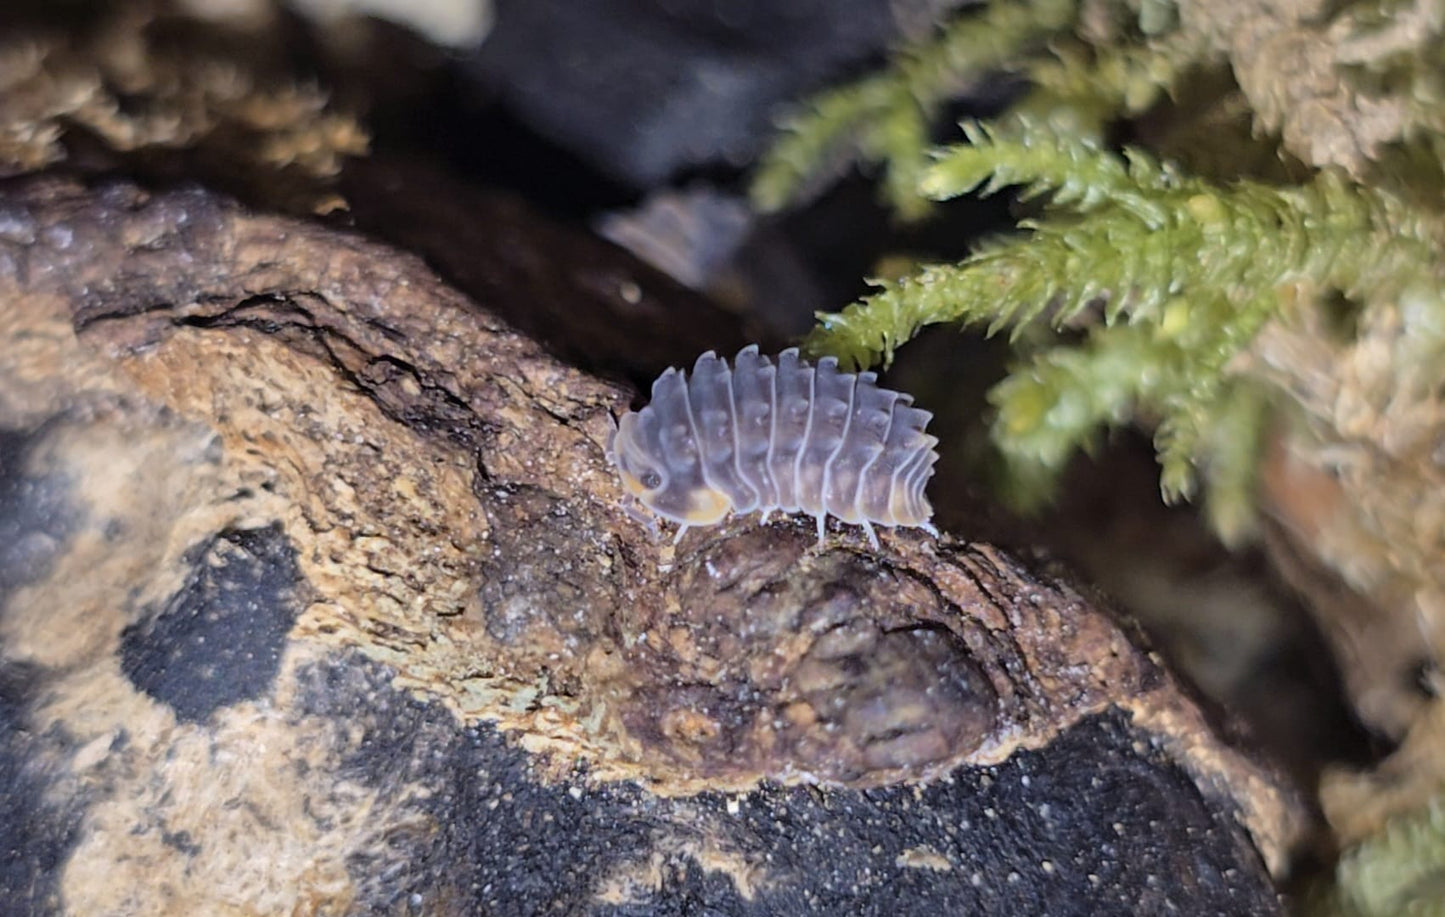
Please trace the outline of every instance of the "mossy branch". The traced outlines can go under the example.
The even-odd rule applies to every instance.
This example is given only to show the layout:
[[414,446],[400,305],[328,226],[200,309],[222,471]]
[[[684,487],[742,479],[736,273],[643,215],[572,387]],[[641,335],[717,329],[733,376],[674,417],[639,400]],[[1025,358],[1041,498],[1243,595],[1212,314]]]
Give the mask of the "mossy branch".
[[[971,143],[942,150],[923,178],[922,188],[937,199],[1019,185],[1027,196],[1047,198],[1043,215],[1024,224],[1025,234],[991,243],[958,264],[926,267],[837,314],[823,315],[806,348],[859,366],[891,362],[895,350],[931,323],[986,323],[990,333],[1046,320],[1057,326],[1098,318],[1085,347],[1046,349],[995,391],[997,441],[1014,460],[1055,468],[1097,428],[1142,415],[1156,417],[1163,490],[1170,499],[1190,496],[1200,467],[1233,474],[1253,463],[1234,446],[1241,416],[1258,417],[1257,400],[1237,392],[1226,366],[1301,287],[1385,297],[1427,277],[1430,243],[1425,230],[1398,200],[1324,172],[1303,187],[1276,187],[1244,180],[1225,186],[1186,176],[1133,149],[1118,155],[1091,141],[1062,136],[1020,117],[1008,130],[966,126]],[[1231,479],[1234,504],[1243,485]],[[1238,518],[1237,504],[1224,515]]]
[[1031,119],[1015,118],[1007,129],[971,122],[960,125],[969,143],[948,148],[935,155],[936,163],[921,177],[919,191],[938,202],[976,191],[987,196],[1010,186],[1020,186],[1019,198],[1029,200],[1048,194],[1054,207],[1087,214],[1106,206],[1124,207],[1149,226],[1162,227],[1168,216],[1156,199],[1157,194],[1181,184],[1172,170],[1128,149],[1122,158],[1106,154],[1097,141],[1058,134],[1041,128]]
[[814,98],[808,110],[783,123],[783,134],[764,159],[754,177],[751,190],[754,203],[760,210],[773,211],[790,205],[855,161],[884,164],[883,194],[901,218],[920,218],[932,203],[918,191],[918,179],[926,166],[930,129],[944,103],[986,75],[1011,65],[1071,25],[1077,9],[1071,0],[1030,0],[1026,2],[992,3],[945,26],[937,37],[900,50],[891,69]]
[[1075,445],[1084,443],[1099,425],[1117,425],[1127,422],[1150,381],[1130,372],[1150,352],[1148,334],[1138,327],[1095,328],[1084,347],[1049,349],[1037,355],[993,389],[989,398],[999,410],[996,423],[1000,442],[1006,444],[1006,453],[1013,461],[1046,469],[1059,467]]
[[[1351,293],[1364,288],[1377,295],[1381,284],[1397,289],[1422,270],[1426,233],[1397,200],[1383,193],[1350,185],[1331,172],[1305,186],[1279,188],[1248,181],[1222,186],[1176,174],[1135,149],[1118,156],[1086,141],[1060,137],[1027,121],[1013,137],[970,126],[975,142],[945,150],[924,177],[923,186],[942,199],[982,185],[985,191],[1021,184],[1029,195],[1053,194],[1044,217],[1021,224],[1029,233],[987,245],[959,264],[930,266],[835,314],[824,314],[808,345],[816,352],[834,353],[856,365],[891,362],[894,350],[929,323],[986,321],[994,331],[1049,315],[1057,326],[1072,320],[1093,303],[1103,302],[1107,319],[1151,320],[1161,335],[1194,350],[1219,335],[1221,345],[1236,349],[1277,306],[1273,291],[1284,284],[1306,282]],[[1203,307],[1190,296],[1230,290],[1230,303]]]

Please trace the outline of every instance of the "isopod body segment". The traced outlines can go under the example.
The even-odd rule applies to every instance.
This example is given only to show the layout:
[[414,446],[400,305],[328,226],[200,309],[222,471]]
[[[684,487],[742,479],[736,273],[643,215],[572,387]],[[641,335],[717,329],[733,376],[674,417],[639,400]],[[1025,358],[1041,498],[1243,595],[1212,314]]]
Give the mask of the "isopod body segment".
[[608,458],[618,470],[625,489],[651,511],[683,527],[714,524],[731,513],[804,512],[817,518],[820,543],[827,515],[862,526],[875,549],[878,544],[873,525],[921,527],[935,534],[924,486],[935,470],[937,439],[924,431],[932,414],[914,407],[911,396],[879,387],[875,373],[843,373],[833,358],[823,358],[815,367],[800,358],[796,349],[784,350],[773,362],[753,345],[739,351],[731,366],[711,351],[698,358],[690,374],[670,368],[654,382],[651,402],[641,410],[622,415],[608,448]]

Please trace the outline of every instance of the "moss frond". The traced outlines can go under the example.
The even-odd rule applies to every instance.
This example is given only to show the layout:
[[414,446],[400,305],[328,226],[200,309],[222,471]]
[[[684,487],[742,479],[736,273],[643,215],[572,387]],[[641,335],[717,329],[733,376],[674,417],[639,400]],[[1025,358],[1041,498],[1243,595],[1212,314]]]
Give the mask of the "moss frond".
[[1070,117],[1075,133],[1096,135],[1113,117],[1139,115],[1172,93],[1184,73],[1206,56],[1204,46],[1185,33],[1173,33],[1152,43],[1107,45],[1092,47],[1075,42],[1059,42],[1051,47],[1052,53],[1030,61],[1026,71],[1033,91],[1013,108],[1013,112],[1059,120]]
[[1424,227],[1399,200],[1324,172],[1306,186],[1276,187],[1246,180],[1223,186],[1175,172],[1141,151],[1111,152],[1091,141],[1060,136],[1023,118],[1009,131],[968,127],[973,143],[944,150],[924,178],[923,187],[936,197],[1016,185],[1047,200],[1042,216],[1024,224],[1025,234],[993,242],[958,264],[930,266],[907,278],[882,284],[878,292],[837,314],[823,315],[805,346],[857,366],[891,362],[895,350],[931,323],[985,323],[991,333],[1045,320],[1056,326],[1094,323],[1085,346],[1045,349],[998,387],[996,439],[1013,460],[1055,468],[1097,428],[1140,416],[1156,418],[1163,491],[1171,499],[1191,496],[1201,467],[1214,479],[1229,474],[1217,511],[1231,530],[1243,531],[1241,470],[1252,463],[1252,447],[1211,446],[1239,440],[1241,422],[1258,416],[1258,402],[1231,387],[1226,366],[1301,287],[1382,297],[1426,278],[1430,242]]
[[[1025,478],[1042,482],[1048,469],[1058,469],[1076,446],[1086,445],[1096,429],[1127,423],[1148,382],[1133,370],[1150,349],[1148,334],[1138,326],[1095,327],[1084,345],[1076,348],[1050,348],[1019,367],[989,393],[996,410],[995,437],[1012,465],[1030,469]],[[1019,492],[1018,498],[1025,501],[1032,495]],[[1047,495],[1035,492],[1034,499]]]
[[[1226,384],[1215,409],[1211,413],[1200,453],[1205,464],[1209,484],[1204,509],[1211,526],[1226,545],[1239,545],[1254,533],[1255,512],[1254,471],[1260,461],[1269,403],[1261,387],[1242,380],[1232,380]],[[1169,481],[1162,481],[1167,493]]]
[[1358,917],[1382,917],[1399,914],[1445,915],[1445,798],[1438,798],[1422,810],[1392,820],[1379,834],[1345,856],[1337,868],[1338,885],[1334,900],[1323,912]]
[[1071,0],[1031,0],[1027,2],[991,3],[946,25],[937,36],[897,52],[893,68],[816,97],[806,110],[782,124],[783,134],[765,157],[754,177],[750,191],[756,208],[773,212],[796,201],[855,161],[884,165],[883,195],[902,218],[916,218],[926,213],[931,203],[918,192],[918,179],[926,166],[931,128],[943,104],[988,74],[1009,66],[1070,26],[1077,9]]
[[[993,331],[1050,315],[1056,326],[1072,320],[1094,303],[1106,305],[1108,319],[1152,320],[1159,334],[1195,351],[1216,337],[1232,351],[1251,337],[1260,319],[1274,310],[1273,290],[1284,283],[1308,282],[1349,292],[1382,284],[1399,288],[1402,272],[1419,273],[1424,232],[1392,197],[1349,185],[1330,172],[1302,187],[1278,188],[1248,181],[1224,187],[1175,174],[1136,150],[1120,156],[1088,143],[1058,137],[1037,126],[1015,138],[989,134],[984,145],[953,148],[942,156],[924,182],[943,196],[987,180],[990,168],[1035,194],[1056,191],[1043,218],[1025,223],[1026,235],[991,243],[957,265],[935,265],[900,280],[883,284],[879,292],[837,314],[824,314],[808,343],[812,351],[833,353],[857,366],[891,362],[894,350],[928,324],[985,321]],[[1202,305],[1197,297],[1229,291],[1229,303]],[[1225,328],[1211,328],[1211,318],[1223,321]]]
[[1148,225],[1161,226],[1168,217],[1151,195],[1179,184],[1172,170],[1128,149],[1122,158],[1107,154],[1096,140],[1060,134],[1040,127],[1027,117],[1013,120],[1010,129],[969,122],[960,125],[969,143],[949,147],[935,155],[935,161],[922,177],[919,190],[932,199],[942,201],[974,191],[987,196],[1010,186],[1020,186],[1020,199],[1028,200],[1049,194],[1054,207],[1086,213],[1107,205],[1125,207]]

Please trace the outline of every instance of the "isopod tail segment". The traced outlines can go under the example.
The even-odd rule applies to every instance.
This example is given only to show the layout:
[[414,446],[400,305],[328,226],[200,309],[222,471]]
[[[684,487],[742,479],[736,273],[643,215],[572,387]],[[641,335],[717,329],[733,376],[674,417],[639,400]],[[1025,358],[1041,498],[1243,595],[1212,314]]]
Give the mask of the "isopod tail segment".
[[878,387],[874,373],[845,374],[830,357],[811,367],[793,348],[778,355],[775,363],[751,345],[737,354],[731,366],[711,351],[699,357],[690,374],[669,368],[653,384],[651,402],[642,410],[623,414],[606,449],[626,492],[657,516],[679,523],[678,540],[691,527],[715,524],[727,516],[760,512],[765,522],[774,510],[806,513],[815,517],[820,545],[824,543],[827,516],[862,526],[872,548],[880,547],[874,525],[917,527],[938,535],[929,521],[932,511],[924,492],[937,460],[937,439],[924,431],[932,415],[912,406],[911,396]]

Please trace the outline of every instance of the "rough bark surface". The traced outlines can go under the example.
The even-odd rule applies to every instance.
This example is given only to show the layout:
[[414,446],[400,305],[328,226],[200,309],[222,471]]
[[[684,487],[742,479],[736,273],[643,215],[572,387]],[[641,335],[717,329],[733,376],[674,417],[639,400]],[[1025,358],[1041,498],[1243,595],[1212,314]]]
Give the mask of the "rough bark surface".
[[0,867],[0,887],[30,910],[76,913],[697,913],[1037,913],[1278,912],[1268,870],[1281,868],[1301,824],[1295,801],[1269,774],[1217,739],[1168,675],[1103,613],[1066,586],[984,545],[898,531],[873,553],[859,531],[839,529],[817,550],[810,521],[737,519],[672,543],[630,515],[602,454],[612,420],[634,394],[570,368],[441,281],[414,257],[316,224],[244,212],[204,192],[150,193],[119,184],[90,189],[51,178],[0,190],[0,846],[23,853]]

